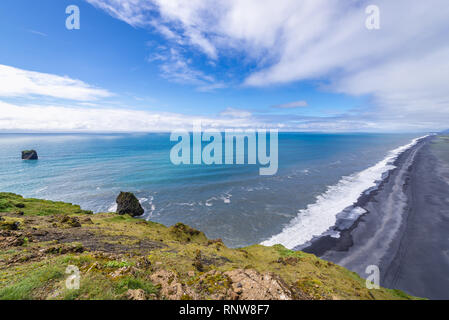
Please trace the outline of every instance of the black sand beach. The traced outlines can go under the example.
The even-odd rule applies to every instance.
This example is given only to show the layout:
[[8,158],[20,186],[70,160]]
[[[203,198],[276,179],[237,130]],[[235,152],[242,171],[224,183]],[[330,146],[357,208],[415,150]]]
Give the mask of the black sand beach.
[[412,295],[434,299],[449,299],[449,140],[443,136],[431,136],[424,139],[398,157],[395,163],[397,168],[391,171],[386,179],[380,184],[379,188],[361,197],[356,205],[368,211],[348,229],[341,232],[340,238],[336,239],[329,236],[319,238],[303,250],[316,254],[326,260],[332,261],[366,277],[365,269],[373,264],[380,268],[382,286],[394,289],[400,289]]

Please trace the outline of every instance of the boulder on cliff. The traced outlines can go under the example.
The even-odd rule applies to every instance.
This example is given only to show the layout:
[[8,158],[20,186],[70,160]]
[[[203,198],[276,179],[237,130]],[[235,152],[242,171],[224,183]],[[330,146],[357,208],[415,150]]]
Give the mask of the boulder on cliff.
[[22,151],[22,160],[38,160],[38,156],[36,151],[34,150],[24,150],[26,151]]
[[143,215],[144,211],[138,200],[134,194],[129,192],[120,192],[120,193],[116,200],[117,206],[117,214],[124,215],[124,214],[128,214],[134,217]]

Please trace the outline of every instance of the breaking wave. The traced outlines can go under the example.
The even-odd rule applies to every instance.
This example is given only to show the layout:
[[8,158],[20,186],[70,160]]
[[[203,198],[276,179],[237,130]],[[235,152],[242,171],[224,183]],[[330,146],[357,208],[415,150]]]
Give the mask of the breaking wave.
[[317,197],[315,203],[311,204],[305,209],[299,211],[297,217],[292,220],[280,233],[261,243],[267,246],[281,244],[290,249],[300,246],[318,236],[323,234],[336,224],[338,214],[350,206],[355,204],[361,195],[366,191],[377,186],[379,181],[383,179],[386,173],[395,168],[394,162],[400,154],[417,144],[424,136],[413,140],[408,144],[400,147],[389,152],[385,158],[373,166],[366,169],[360,172],[344,177],[335,185],[328,187],[327,191]]

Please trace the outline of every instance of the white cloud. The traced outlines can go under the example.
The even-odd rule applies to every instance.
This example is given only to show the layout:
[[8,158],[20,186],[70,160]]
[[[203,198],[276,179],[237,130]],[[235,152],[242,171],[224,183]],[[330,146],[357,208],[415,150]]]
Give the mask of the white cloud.
[[154,46],[153,51],[146,60],[150,62],[158,61],[161,74],[161,76],[170,81],[178,83],[192,85],[196,86],[196,90],[200,92],[211,92],[220,89],[226,88],[228,85],[222,82],[216,80],[213,76],[206,74],[200,70],[197,69],[192,66],[192,60],[184,57],[184,56],[177,48],[169,48],[162,46]]
[[101,0],[85,0],[89,3],[105,11],[112,16],[125,22],[135,27],[140,27],[150,25],[150,21],[148,20],[147,15],[150,12],[155,8],[151,1],[139,0],[109,0],[105,1]]
[[303,108],[308,106],[308,105],[307,101],[301,100],[302,101],[297,101],[284,104],[277,105],[273,106],[273,108],[280,109],[288,109]]
[[35,95],[74,100],[85,101],[95,100],[113,95],[106,90],[93,87],[81,81],[55,75],[24,70],[4,65],[0,65],[0,97],[27,97]]
[[335,84],[334,89],[338,91],[356,95],[370,94],[373,95],[381,109],[389,109],[390,112],[407,114],[419,112],[426,117],[430,116],[434,117],[444,114],[449,115],[449,45],[448,47],[434,52],[427,53],[418,60],[406,56],[400,59],[391,61],[378,66],[372,69],[362,70],[356,73],[349,75]]
[[366,15],[365,8],[374,2],[366,0],[340,1],[336,0],[173,0],[86,0],[134,26],[153,26],[178,45],[195,47],[213,60],[219,59],[221,55],[231,55],[235,52],[242,53],[258,67],[246,78],[245,84],[251,86],[268,86],[304,80],[326,80],[326,89],[352,95],[371,95],[376,103],[378,121],[396,121],[402,117],[402,126],[414,124],[421,128],[423,118],[434,126],[442,125],[449,113],[449,44],[447,38],[449,7],[446,0],[413,1],[407,0],[378,0],[373,3],[380,7],[381,30],[366,30],[365,25]]
[[177,113],[155,112],[114,108],[92,108],[31,105],[16,105],[0,101],[0,130],[55,131],[104,131],[125,132],[125,131],[136,132],[169,131],[181,128],[192,129],[194,121],[201,121],[204,127],[209,128],[245,128],[253,126],[263,126],[263,123],[258,123],[251,119],[238,119],[231,117],[221,117],[217,118],[192,116]]
[[[164,55],[165,59],[160,67],[162,72],[162,76],[174,82],[190,84],[201,86],[207,86],[213,84],[215,80],[212,76],[207,75],[202,72],[191,67],[191,60],[185,58],[178,50],[172,48],[165,51]],[[160,57],[160,54],[156,53],[157,54],[154,58]]]
[[251,116],[252,114],[251,112],[244,110],[237,109],[229,107],[220,113],[220,116],[229,116],[233,118],[247,118]]
[[[199,48],[211,58],[216,59],[217,55],[216,48],[204,35],[204,29],[203,18],[210,13],[212,1],[209,4],[201,0],[180,1],[146,0],[85,0],[89,3],[105,11],[114,17],[119,19],[129,24],[134,27],[152,27],[171,40],[175,40],[179,43],[188,43]],[[167,21],[170,23],[175,22],[177,25],[166,26]],[[154,15],[157,10],[158,15]]]
[[[167,132],[180,129],[192,130],[194,123],[200,121],[204,129],[211,128],[221,130],[230,128],[243,129],[255,129],[259,128],[276,129],[283,131],[319,131],[336,132],[359,131],[363,132],[385,130],[391,131],[399,129],[398,124],[401,120],[387,120],[381,123],[374,122],[369,114],[364,117],[347,115],[324,118],[286,115],[254,115],[247,111],[229,108],[215,117],[197,116],[175,113],[136,110],[107,107],[92,107],[25,105],[18,105],[0,101],[0,130],[7,131],[39,131],[50,132],[54,131],[73,132]],[[424,131],[428,123],[426,118],[419,123],[410,124],[402,129]]]
[[29,29],[31,30],[26,30],[29,32],[33,34],[38,35],[43,37],[47,37],[48,35],[46,33],[35,30]]
[[228,85],[222,82],[214,82],[214,83],[202,85],[197,87],[196,90],[200,92],[210,92],[214,91],[218,89],[223,89],[228,87]]

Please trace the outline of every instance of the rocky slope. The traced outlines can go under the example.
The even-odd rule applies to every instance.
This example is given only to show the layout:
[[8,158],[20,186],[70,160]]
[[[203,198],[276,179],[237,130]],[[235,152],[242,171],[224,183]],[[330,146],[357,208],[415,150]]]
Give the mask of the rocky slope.
[[[279,245],[271,247],[256,245],[239,249],[229,249],[219,240],[210,240],[201,232],[182,224],[169,227],[131,217],[108,213],[94,214],[71,204],[34,199],[25,199],[18,195],[0,192],[0,299],[216,299],[409,299],[413,298],[399,291],[386,289],[372,290],[366,289],[364,280],[354,273],[332,263],[321,260],[313,255],[288,250]],[[80,274],[80,289],[66,289],[67,271],[69,265],[78,267]]]

